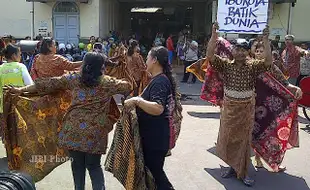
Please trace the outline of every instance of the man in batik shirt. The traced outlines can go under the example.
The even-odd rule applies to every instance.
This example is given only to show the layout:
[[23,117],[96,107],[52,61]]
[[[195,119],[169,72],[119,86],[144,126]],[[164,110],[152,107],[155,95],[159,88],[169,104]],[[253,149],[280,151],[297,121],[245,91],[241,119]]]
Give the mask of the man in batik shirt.
[[285,37],[285,43],[286,47],[282,53],[282,57],[285,69],[286,71],[287,69],[290,79],[289,77],[289,82],[294,85],[298,84],[297,83],[297,78],[299,77],[300,73],[300,65],[301,57],[305,55],[309,54],[309,52],[293,44],[294,42],[295,37],[292,35],[288,35],[286,36]]
[[256,79],[260,74],[269,70],[272,64],[272,58],[269,40],[269,30],[267,27],[264,31],[263,36],[264,47],[267,53],[265,55],[265,59],[260,60],[252,59],[248,59],[250,47],[248,43],[245,41],[240,40],[236,42],[232,50],[233,60],[225,59],[215,54],[218,24],[215,23],[212,30],[212,35],[208,45],[207,57],[210,61],[211,66],[218,72],[222,74],[224,86],[224,97],[223,106],[221,112],[221,122],[216,150],[217,150],[217,155],[230,166],[230,169],[222,172],[222,177],[226,178],[234,174],[243,181],[245,185],[252,186],[255,182],[248,175],[248,167],[250,163],[251,140],[251,136],[254,124],[255,106],[255,85]]

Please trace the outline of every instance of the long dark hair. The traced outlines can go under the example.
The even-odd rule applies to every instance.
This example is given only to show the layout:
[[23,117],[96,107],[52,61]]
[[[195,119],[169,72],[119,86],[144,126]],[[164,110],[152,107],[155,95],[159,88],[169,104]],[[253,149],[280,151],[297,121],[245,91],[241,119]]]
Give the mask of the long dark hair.
[[45,37],[40,45],[40,53],[44,54],[45,55],[49,54],[50,52],[51,54],[51,50],[49,49],[55,42],[52,38],[48,37],[46,39]]
[[134,50],[138,45],[138,41],[134,40],[132,40],[129,45],[128,52],[128,56],[132,56],[134,54]]
[[81,80],[80,78],[81,83],[88,87],[94,87],[99,85],[100,83],[100,79],[103,74],[102,71],[103,68],[102,68],[105,62],[105,58],[104,57],[101,53],[97,52],[90,52],[86,54],[83,60],[83,63],[81,75]]
[[176,89],[177,87],[176,82],[173,76],[172,75],[172,69],[169,63],[168,55],[168,51],[165,47],[161,46],[156,47],[152,48],[150,54],[152,57],[157,59],[158,63],[162,66],[164,74],[166,75],[170,82],[172,86],[172,94],[174,99],[176,100],[176,96],[177,94]]

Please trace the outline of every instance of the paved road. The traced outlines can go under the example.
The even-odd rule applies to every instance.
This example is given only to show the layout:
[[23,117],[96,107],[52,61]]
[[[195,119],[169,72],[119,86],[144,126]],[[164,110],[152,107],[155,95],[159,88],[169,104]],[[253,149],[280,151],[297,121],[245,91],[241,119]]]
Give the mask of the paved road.
[[[220,176],[219,164],[225,164],[214,155],[214,142],[216,141],[219,127],[219,109],[208,105],[204,102],[200,101],[195,95],[193,99],[184,102],[184,119],[182,131],[176,148],[172,152],[172,156],[167,158],[165,169],[169,178],[174,185],[176,190],[242,190],[251,189],[246,187],[240,182],[234,179],[221,179]],[[310,155],[310,151],[308,147],[310,147],[310,128],[307,124],[306,120],[301,117],[300,132],[300,148],[288,151],[283,163],[289,169],[284,173],[272,173],[265,170],[255,171],[253,167],[250,172],[258,182],[252,189],[258,190],[309,190],[307,183],[310,183],[310,166],[309,161]],[[37,190],[73,190],[72,176],[69,163],[65,163],[56,169],[44,179],[37,184]],[[107,190],[123,190],[119,183],[109,173],[105,172]],[[191,85],[181,84],[181,90],[187,94],[197,94],[200,90],[200,84]],[[87,175],[86,189],[91,189],[91,185],[89,177]],[[4,147],[0,147],[0,151],[1,155],[5,155]],[[5,160],[3,158],[0,166],[5,167]],[[102,164],[104,164],[105,157],[103,157]]]

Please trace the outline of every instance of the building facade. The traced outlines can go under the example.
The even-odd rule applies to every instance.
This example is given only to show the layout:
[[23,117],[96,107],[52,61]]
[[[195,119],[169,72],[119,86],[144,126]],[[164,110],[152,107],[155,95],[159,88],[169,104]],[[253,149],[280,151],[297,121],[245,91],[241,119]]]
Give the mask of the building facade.
[[0,26],[0,36],[9,34],[17,38],[23,38],[27,36],[31,36],[32,26],[32,10],[34,10],[34,35],[42,34],[44,36],[52,36],[60,42],[66,43],[71,42],[76,44],[80,38],[88,38],[91,36],[103,36],[109,33],[110,30],[117,29],[119,14],[118,2],[113,0],[88,0],[66,1],[50,1],[34,2],[34,9],[32,6],[32,2],[26,2],[26,0],[0,0],[0,7],[6,7],[7,13],[4,11],[1,12],[0,21],[2,23]]
[[[130,12],[131,8],[138,6],[159,4],[165,7],[173,7],[185,2],[193,9],[192,22],[193,24],[192,29],[194,33],[201,33],[210,34],[212,23],[216,19],[217,0],[194,0],[190,1],[176,0],[152,0],[148,1],[132,0],[1,0],[0,5],[3,10],[0,14],[0,36],[9,34],[17,38],[23,38],[27,36],[31,36],[32,28],[34,28],[34,35],[41,34],[45,36],[52,36],[60,42],[66,43],[69,42],[76,43],[81,39],[87,39],[91,36],[106,36],[110,30],[119,30],[129,35],[131,28],[131,17]],[[279,35],[283,38],[288,32],[296,36],[296,41],[310,41],[310,25],[306,24],[307,12],[310,5],[310,0],[298,0],[294,7],[289,8],[292,3],[281,3],[279,4],[273,3],[270,10],[270,15],[269,24],[272,36]],[[279,2],[282,0],[271,0],[274,2]],[[32,17],[32,10],[34,10],[34,17]],[[35,1],[33,7],[31,1]],[[34,27],[31,26],[34,22]]]

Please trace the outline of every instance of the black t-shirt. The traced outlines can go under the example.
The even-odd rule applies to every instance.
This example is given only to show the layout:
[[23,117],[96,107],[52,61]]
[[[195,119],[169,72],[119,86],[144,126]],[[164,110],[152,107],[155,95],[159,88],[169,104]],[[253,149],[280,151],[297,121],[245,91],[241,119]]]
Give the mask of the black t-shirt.
[[153,102],[156,102],[164,107],[164,110],[162,114],[158,116],[154,116],[147,113],[142,110],[143,109],[138,108],[137,111],[139,126],[140,134],[143,148],[154,150],[168,150],[169,148],[170,131],[169,126],[169,108],[168,110],[169,100],[172,96],[171,89],[171,84],[168,78],[164,74],[160,74],[162,75],[155,76],[148,86],[144,91],[141,96],[145,100]]

